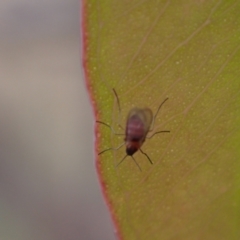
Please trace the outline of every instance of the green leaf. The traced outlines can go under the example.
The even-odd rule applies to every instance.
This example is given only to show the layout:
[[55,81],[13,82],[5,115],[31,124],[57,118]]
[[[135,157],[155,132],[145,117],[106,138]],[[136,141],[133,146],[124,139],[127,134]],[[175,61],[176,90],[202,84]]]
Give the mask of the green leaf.
[[[83,5],[84,47],[84,60],[86,77],[96,114],[96,119],[112,126],[116,132],[124,132],[119,123],[124,129],[128,111],[134,107],[150,107],[154,114],[166,97],[170,98],[162,107],[155,120],[154,131],[170,130],[170,133],[157,134],[143,144],[142,150],[147,153],[153,162],[152,166],[144,154],[137,152],[134,156],[142,171],[141,173],[131,157],[126,158],[119,166],[115,167],[126,154],[123,146],[120,150],[104,152],[97,159],[97,167],[104,194],[116,225],[119,239],[178,239],[240,239],[240,135],[239,131],[240,113],[240,1],[155,1],[114,1],[106,0],[102,1],[86,0]],[[96,124],[97,134],[96,153],[108,148],[119,146],[124,140],[124,136],[115,135],[110,129],[102,124]],[[119,114],[117,100],[111,88],[116,90],[123,111]]]

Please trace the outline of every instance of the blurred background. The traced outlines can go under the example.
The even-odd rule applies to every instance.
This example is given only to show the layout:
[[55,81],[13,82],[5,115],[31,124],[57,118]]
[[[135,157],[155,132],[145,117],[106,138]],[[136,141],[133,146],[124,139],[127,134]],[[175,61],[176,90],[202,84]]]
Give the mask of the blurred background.
[[93,127],[94,123],[93,113],[84,83],[80,54],[81,48],[79,28],[80,16],[80,2],[76,0],[44,0],[40,1],[32,0],[1,0],[0,5],[0,149],[0,240],[9,240],[110,240],[115,239],[114,231],[107,208],[102,196],[95,168],[93,147],[94,139]]

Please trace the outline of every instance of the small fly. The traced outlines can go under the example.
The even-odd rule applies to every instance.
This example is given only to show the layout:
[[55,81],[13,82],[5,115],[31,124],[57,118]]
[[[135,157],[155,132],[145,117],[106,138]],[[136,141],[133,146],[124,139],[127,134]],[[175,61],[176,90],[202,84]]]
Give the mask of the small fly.
[[[152,138],[155,134],[167,132],[171,132],[167,130],[165,131],[158,131],[153,134],[149,137],[146,135],[153,129],[156,117],[159,111],[162,106],[168,99],[167,97],[160,105],[154,117],[151,109],[147,108],[134,108],[130,110],[127,119],[125,130],[125,134],[115,133],[114,129],[109,125],[105,123],[100,121],[95,121],[108,127],[112,130],[115,135],[125,135],[124,141],[119,147],[115,148],[109,148],[102,151],[97,155],[99,155],[109,150],[117,150],[125,144],[126,146],[126,154],[123,158],[117,165],[117,166],[123,162],[127,156],[131,156],[134,161],[138,167],[141,172],[141,168],[133,156],[133,154],[139,150],[143,154],[147,157],[150,163],[154,164],[146,153],[142,151],[141,147],[143,144],[146,138]],[[113,90],[114,94],[117,100],[119,111],[121,113],[120,102],[118,96],[114,88]]]

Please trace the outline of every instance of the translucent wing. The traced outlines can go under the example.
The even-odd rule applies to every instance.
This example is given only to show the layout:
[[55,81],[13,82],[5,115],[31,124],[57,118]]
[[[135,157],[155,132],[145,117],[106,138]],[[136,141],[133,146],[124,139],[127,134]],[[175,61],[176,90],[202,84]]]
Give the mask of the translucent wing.
[[128,115],[128,120],[134,117],[134,118],[138,118],[142,123],[144,128],[144,137],[143,135],[144,139],[147,134],[151,125],[153,119],[153,115],[152,111],[148,108],[142,108],[144,109],[138,108],[135,108],[131,109]]

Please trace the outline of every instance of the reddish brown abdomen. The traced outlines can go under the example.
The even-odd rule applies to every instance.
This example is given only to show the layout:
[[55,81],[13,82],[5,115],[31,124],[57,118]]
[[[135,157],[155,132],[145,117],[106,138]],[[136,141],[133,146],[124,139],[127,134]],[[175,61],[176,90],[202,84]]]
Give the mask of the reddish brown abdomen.
[[132,117],[128,119],[126,129],[126,136],[125,141],[142,141],[145,135],[145,131],[143,122],[141,120],[137,115],[133,115],[134,116],[130,116]]

